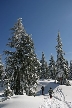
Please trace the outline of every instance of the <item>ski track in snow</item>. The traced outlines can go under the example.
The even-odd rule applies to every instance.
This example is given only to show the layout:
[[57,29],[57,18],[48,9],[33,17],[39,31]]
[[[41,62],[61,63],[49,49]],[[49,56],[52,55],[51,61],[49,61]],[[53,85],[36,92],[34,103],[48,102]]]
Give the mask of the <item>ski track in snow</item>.
[[[49,94],[48,97],[45,96],[44,98],[44,104],[40,106],[39,108],[72,108],[72,106],[71,103],[69,103],[69,102],[65,101],[65,97],[62,91],[62,89],[60,89],[59,87],[56,89],[56,92],[53,95],[52,99],[49,98]],[[58,96],[57,95],[58,94]],[[58,97],[58,96],[60,96]],[[60,95],[59,95],[60,94]]]
[[58,97],[54,97],[51,99],[48,98],[44,100],[45,103],[38,108],[72,108],[72,107],[68,102],[60,100]]

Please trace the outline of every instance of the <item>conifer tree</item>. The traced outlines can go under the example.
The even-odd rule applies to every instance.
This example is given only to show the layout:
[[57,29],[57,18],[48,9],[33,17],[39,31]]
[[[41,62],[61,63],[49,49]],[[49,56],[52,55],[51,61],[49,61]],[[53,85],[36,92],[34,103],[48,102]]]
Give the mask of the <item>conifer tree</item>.
[[42,58],[40,62],[41,62],[41,77],[39,78],[44,79],[48,78],[48,66],[46,60],[45,62],[45,57],[43,51],[42,53]]
[[64,64],[65,68],[64,66],[64,72],[66,76],[66,79],[70,78],[69,77],[69,65],[67,60],[65,60],[65,66]]
[[4,82],[6,78],[6,72],[5,74],[4,64],[2,63],[1,56],[3,55],[0,55],[0,75],[1,87],[5,86],[4,85]]
[[49,67],[47,62],[45,60],[45,79],[48,79],[49,77]]
[[52,54],[51,53],[51,57],[49,61],[50,61],[49,64],[49,68],[50,78],[55,79],[56,72],[56,68],[54,59]]
[[8,46],[12,49],[14,50],[11,51],[7,50],[3,52],[7,55],[6,60],[6,69],[8,76],[10,79],[11,80],[14,82],[14,86],[12,87],[14,90],[15,94],[20,94],[22,86],[21,84],[23,84],[24,90],[25,90],[27,95],[32,95],[32,91],[31,88],[35,85],[33,84],[37,84],[37,69],[38,69],[37,67],[39,66],[35,52],[33,40],[32,41],[31,35],[27,34],[22,23],[22,18],[19,18],[17,22],[11,30],[12,32],[12,36],[13,37],[9,38],[9,43],[6,45]]
[[37,73],[38,79],[40,79],[41,69],[41,64],[39,59],[38,58],[36,63],[37,65]]
[[3,64],[1,60],[1,54],[0,57],[0,80],[2,81],[3,74],[4,72],[4,68]]
[[71,79],[72,81],[72,60],[70,60],[70,64],[69,73],[70,71],[69,79]]
[[[58,43],[56,47],[57,55],[57,59],[56,63],[57,69],[57,77],[60,78],[64,78],[62,79],[63,83],[66,81],[66,73],[65,75],[66,63],[64,57],[65,54],[62,48],[62,44],[60,36],[60,33],[58,31],[57,42]],[[61,81],[61,83],[62,83],[62,82]]]

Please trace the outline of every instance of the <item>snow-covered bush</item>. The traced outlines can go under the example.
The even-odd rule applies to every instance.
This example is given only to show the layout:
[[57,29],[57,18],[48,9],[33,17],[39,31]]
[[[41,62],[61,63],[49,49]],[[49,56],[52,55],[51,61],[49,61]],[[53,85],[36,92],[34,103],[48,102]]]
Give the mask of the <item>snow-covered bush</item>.
[[13,94],[12,90],[10,89],[10,85],[8,81],[8,78],[5,82],[5,86],[4,95],[6,97],[11,97]]
[[36,83],[32,86],[25,85],[27,86],[26,89],[26,95],[31,96],[35,96],[37,88],[36,90],[37,86],[37,84]]
[[66,86],[71,86],[70,82],[67,80],[66,81]]
[[5,88],[4,92],[4,96],[7,97],[9,96],[10,97],[13,95],[12,90]]

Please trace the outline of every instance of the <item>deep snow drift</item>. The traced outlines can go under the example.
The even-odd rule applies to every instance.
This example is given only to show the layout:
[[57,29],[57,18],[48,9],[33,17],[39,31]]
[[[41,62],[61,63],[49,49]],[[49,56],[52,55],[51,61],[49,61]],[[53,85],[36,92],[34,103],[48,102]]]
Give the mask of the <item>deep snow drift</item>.
[[[45,80],[40,80],[38,83],[37,92],[35,97],[33,96],[19,95],[15,95],[10,99],[6,100],[2,102],[0,102],[0,108],[72,108],[72,86],[58,85],[60,84],[56,84],[55,85],[54,80],[49,80],[51,81]],[[53,97],[52,99],[49,98],[48,91],[50,87],[52,87],[54,92]],[[41,95],[41,88],[42,84],[45,88],[44,95]],[[0,88],[0,95],[1,95],[3,91],[1,87]],[[1,99],[3,97],[0,97],[0,101]],[[70,80],[71,84],[72,85],[72,81],[71,82]]]

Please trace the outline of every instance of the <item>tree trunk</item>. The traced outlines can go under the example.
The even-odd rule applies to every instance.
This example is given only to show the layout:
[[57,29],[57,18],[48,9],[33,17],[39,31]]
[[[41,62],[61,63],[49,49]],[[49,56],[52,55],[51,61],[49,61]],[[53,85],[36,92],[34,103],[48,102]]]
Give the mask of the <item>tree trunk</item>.
[[16,71],[15,69],[14,76],[14,92],[16,95],[20,94],[20,73],[18,69],[18,66]]
[[18,70],[18,72],[16,82],[16,93],[17,95],[20,94],[20,75]]

